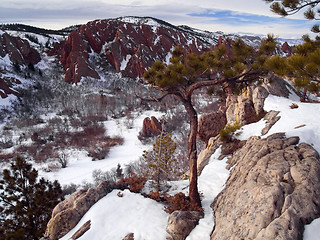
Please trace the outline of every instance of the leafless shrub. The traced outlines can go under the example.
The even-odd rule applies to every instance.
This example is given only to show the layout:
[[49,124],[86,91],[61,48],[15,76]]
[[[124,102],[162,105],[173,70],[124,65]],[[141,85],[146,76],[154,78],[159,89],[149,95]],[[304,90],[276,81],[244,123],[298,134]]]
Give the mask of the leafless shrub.
[[56,152],[54,156],[54,157],[56,160],[61,166],[61,168],[66,168],[68,163],[69,154],[65,153],[67,152],[62,151],[58,153]]

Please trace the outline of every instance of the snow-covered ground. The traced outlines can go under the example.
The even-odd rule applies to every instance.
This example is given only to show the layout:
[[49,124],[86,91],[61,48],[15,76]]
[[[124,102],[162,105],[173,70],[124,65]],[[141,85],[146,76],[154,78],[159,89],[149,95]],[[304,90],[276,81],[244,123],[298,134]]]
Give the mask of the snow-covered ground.
[[[91,229],[78,239],[83,240],[89,240],[93,239],[106,240],[121,240],[129,233],[134,233],[134,238],[138,240],[164,240],[168,235],[165,231],[169,215],[164,210],[164,206],[156,201],[146,198],[139,194],[132,193],[127,190],[121,191],[115,190],[97,202],[84,216],[74,229],[64,236],[61,240],[68,240],[86,221],[91,220]],[[220,149],[218,149],[215,154],[211,157],[210,162],[204,170],[199,178],[199,191],[203,194],[202,203],[205,212],[205,216],[187,238],[189,240],[209,239],[210,233],[212,230],[214,219],[210,205],[219,192],[223,189],[224,184],[230,173],[226,169],[226,159],[222,160],[216,160],[220,155]],[[188,181],[172,182],[173,188],[172,194],[181,191],[187,193]],[[122,193],[123,197],[117,195],[118,191]]]
[[114,168],[116,168],[119,163],[122,167],[125,165],[138,160],[142,156],[143,150],[147,150],[146,148],[151,147],[142,144],[137,137],[142,127],[143,118],[153,116],[160,118],[163,113],[152,111],[148,111],[138,115],[134,119],[133,124],[131,129],[128,129],[125,124],[126,118],[122,118],[117,120],[109,120],[104,123],[107,130],[107,134],[111,137],[120,136],[124,138],[124,144],[111,148],[109,153],[106,158],[102,160],[92,161],[92,158],[87,156],[87,151],[70,151],[69,154],[67,167],[54,172],[47,172],[41,171],[40,175],[51,180],[58,180],[63,186],[71,183],[80,184],[84,182],[93,183],[92,172],[98,169],[104,171],[108,171]]
[[[320,111],[320,104],[316,103],[313,104],[309,103],[303,103],[295,99],[297,98],[287,98],[271,95],[265,100],[264,109],[267,111],[273,110],[280,111],[279,116],[281,116],[280,120],[276,123],[264,137],[266,137],[274,133],[281,132],[285,132],[287,137],[298,136],[300,137],[300,142],[305,142],[311,145],[320,153],[320,128],[317,123],[319,121]],[[261,136],[261,131],[265,124],[265,120],[261,119],[259,122],[243,126],[240,130],[241,133],[238,138],[243,140],[247,139],[251,136]],[[291,109],[290,106],[294,104],[298,105],[298,108]]]
[[[122,198],[117,196],[118,191],[116,190],[100,200],[97,204],[92,207],[75,228],[62,239],[65,240],[69,239],[76,230],[88,220],[92,221],[91,229],[80,238],[80,240],[93,239],[109,239],[120,240],[129,233],[133,232],[135,235],[135,239],[146,240],[164,239],[167,235],[165,229],[168,218],[168,214],[164,212],[161,204],[149,199],[144,198],[139,194],[132,193],[127,190],[122,192],[124,196]],[[288,99],[271,95],[265,100],[265,111],[278,110],[281,117],[279,121],[273,126],[268,134],[264,137],[277,132],[285,132],[288,137],[293,136],[299,136],[301,142],[306,142],[314,146],[320,152],[320,142],[316,141],[320,138],[320,129],[317,124],[320,114],[320,104],[301,103],[294,98]],[[122,135],[125,139],[125,143],[121,146],[114,148],[108,158],[95,165],[97,162],[89,163],[82,160],[71,165],[64,170],[70,173],[57,173],[56,177],[64,183],[70,182],[74,173],[78,176],[89,177],[92,170],[98,167],[102,167],[108,169],[115,167],[117,163],[126,163],[139,158],[142,152],[142,146],[136,138],[141,121],[146,115],[137,118],[133,129],[129,130],[121,128],[122,124],[117,124],[110,122],[106,122],[107,129],[109,134]],[[226,159],[216,160],[220,154],[220,148],[211,157],[209,164],[204,169],[199,178],[199,191],[203,194],[202,203],[205,212],[205,216],[187,238],[189,240],[209,240],[214,223],[213,213],[210,205],[219,192],[223,189],[225,182],[229,175],[229,171],[226,168]],[[239,139],[247,139],[251,136],[256,135],[260,136],[262,128],[265,126],[265,120],[242,127]],[[305,228],[304,240],[314,240],[319,239],[320,231],[320,219],[316,219],[309,225]],[[173,194],[181,191],[187,193],[188,187],[188,181],[171,182],[172,187],[169,193]],[[289,108],[292,103],[296,104],[300,107],[293,109]],[[303,125],[304,127],[294,128]]]

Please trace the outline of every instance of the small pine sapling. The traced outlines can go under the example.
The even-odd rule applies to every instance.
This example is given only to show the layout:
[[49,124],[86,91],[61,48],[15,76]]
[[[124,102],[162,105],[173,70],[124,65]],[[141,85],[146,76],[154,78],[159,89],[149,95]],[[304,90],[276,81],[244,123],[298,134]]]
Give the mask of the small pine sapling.
[[174,153],[176,149],[177,145],[173,140],[170,133],[166,134],[162,132],[156,139],[153,145],[153,149],[150,151],[144,151],[143,158],[146,164],[147,168],[145,174],[146,177],[152,179],[156,190],[160,191],[162,186],[165,185],[166,181],[170,179],[170,175],[171,176],[180,172],[175,163],[177,161],[174,157]]

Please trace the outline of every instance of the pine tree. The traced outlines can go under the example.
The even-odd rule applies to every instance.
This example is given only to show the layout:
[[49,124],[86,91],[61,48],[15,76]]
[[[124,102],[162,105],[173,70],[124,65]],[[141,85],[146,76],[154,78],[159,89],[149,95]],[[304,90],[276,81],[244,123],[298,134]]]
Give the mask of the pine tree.
[[45,231],[46,225],[50,218],[52,210],[62,199],[62,191],[59,183],[56,181],[52,183],[42,178],[38,181],[38,172],[28,163],[22,157],[17,157],[14,163],[11,164],[10,169],[3,170],[3,180],[0,181],[0,198],[1,202],[0,207],[0,238],[8,240],[22,240],[20,239],[30,240],[39,239]]
[[[303,9],[305,9],[304,13],[304,17],[307,19],[312,20],[319,20],[320,18],[320,11],[317,7],[320,2],[319,0],[263,0],[268,3],[272,3],[270,6],[271,11],[275,13],[285,17],[286,16],[295,14]],[[320,33],[319,25],[315,24],[312,28],[311,31],[315,32],[316,33]]]
[[177,174],[179,170],[175,164],[176,160],[173,155],[176,149],[177,145],[172,139],[172,133],[165,134],[162,132],[156,139],[153,145],[153,149],[150,151],[144,151],[143,156],[147,166],[146,177],[150,177],[154,181],[156,190],[160,191],[163,184],[169,179],[171,175]]
[[192,102],[192,96],[195,90],[204,87],[215,87],[219,91],[232,91],[244,87],[250,82],[258,81],[267,72],[264,64],[267,58],[274,52],[276,44],[273,36],[268,36],[268,38],[262,40],[260,48],[256,52],[252,47],[248,46],[240,39],[233,42],[230,51],[226,46],[221,45],[210,51],[205,52],[199,56],[192,53],[188,53],[180,47],[176,47],[172,52],[172,56],[168,65],[157,60],[145,73],[144,76],[145,80],[155,88],[161,91],[164,94],[155,100],[160,101],[168,95],[175,95],[184,106],[189,118],[190,128],[188,138],[188,155],[190,175],[189,176],[189,195],[191,204],[201,206],[200,196],[198,191],[197,182],[197,150],[196,143],[198,127],[198,120],[197,113]]
[[293,55],[287,58],[283,58],[279,56],[275,56],[270,58],[266,61],[266,65],[273,71],[278,74],[282,76],[286,76],[293,80],[297,88],[302,91],[301,101],[307,101],[307,92],[315,93],[319,92],[320,88],[320,41],[316,40],[312,40],[305,36],[305,43],[297,46],[295,50]]

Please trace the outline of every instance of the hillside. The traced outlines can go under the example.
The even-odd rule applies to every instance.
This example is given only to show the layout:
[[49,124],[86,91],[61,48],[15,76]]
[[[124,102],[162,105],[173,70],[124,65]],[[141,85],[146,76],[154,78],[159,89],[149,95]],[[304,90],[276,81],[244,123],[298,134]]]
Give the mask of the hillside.
[[[183,239],[222,239],[221,234],[226,238],[243,239],[295,239],[312,240],[319,236],[320,194],[319,129],[316,124],[320,113],[319,97],[310,93],[309,98],[315,103],[300,103],[300,91],[289,81],[269,75],[252,84],[245,85],[239,92],[211,95],[209,87],[195,92],[191,99],[199,118],[197,148],[198,154],[198,181],[204,217],[178,216],[175,223],[170,225],[172,214],[163,211],[169,204],[165,196],[157,196],[151,192],[155,190],[150,179],[142,184],[142,189],[132,190],[126,181],[138,181],[135,176],[145,176],[147,165],[143,156],[144,150],[151,151],[158,134],[170,133],[177,147],[173,155],[176,170],[169,173],[162,190],[171,196],[180,192],[188,195],[188,181],[189,167],[187,150],[189,126],[188,117],[183,107],[175,97],[169,97],[160,102],[152,101],[159,96],[159,91],[143,83],[142,74],[157,60],[169,64],[173,48],[178,45],[186,51],[197,55],[219,46],[224,46],[230,55],[231,43],[239,37],[256,51],[261,42],[261,37],[204,31],[186,26],[178,26],[150,17],[122,17],[114,19],[102,19],[56,31],[18,24],[12,25],[0,25],[0,170],[7,168],[17,155],[22,156],[38,170],[40,176],[51,181],[58,180],[63,187],[66,198],[54,210],[45,235],[49,239],[70,239],[77,231],[78,239],[122,239],[133,233],[135,239],[180,239],[175,233],[179,220],[196,225],[194,229],[182,226]],[[290,56],[297,41],[287,42],[280,39],[275,52],[282,56]],[[240,124],[241,128],[231,133],[227,141],[223,140],[221,130],[228,124],[233,126]]]

